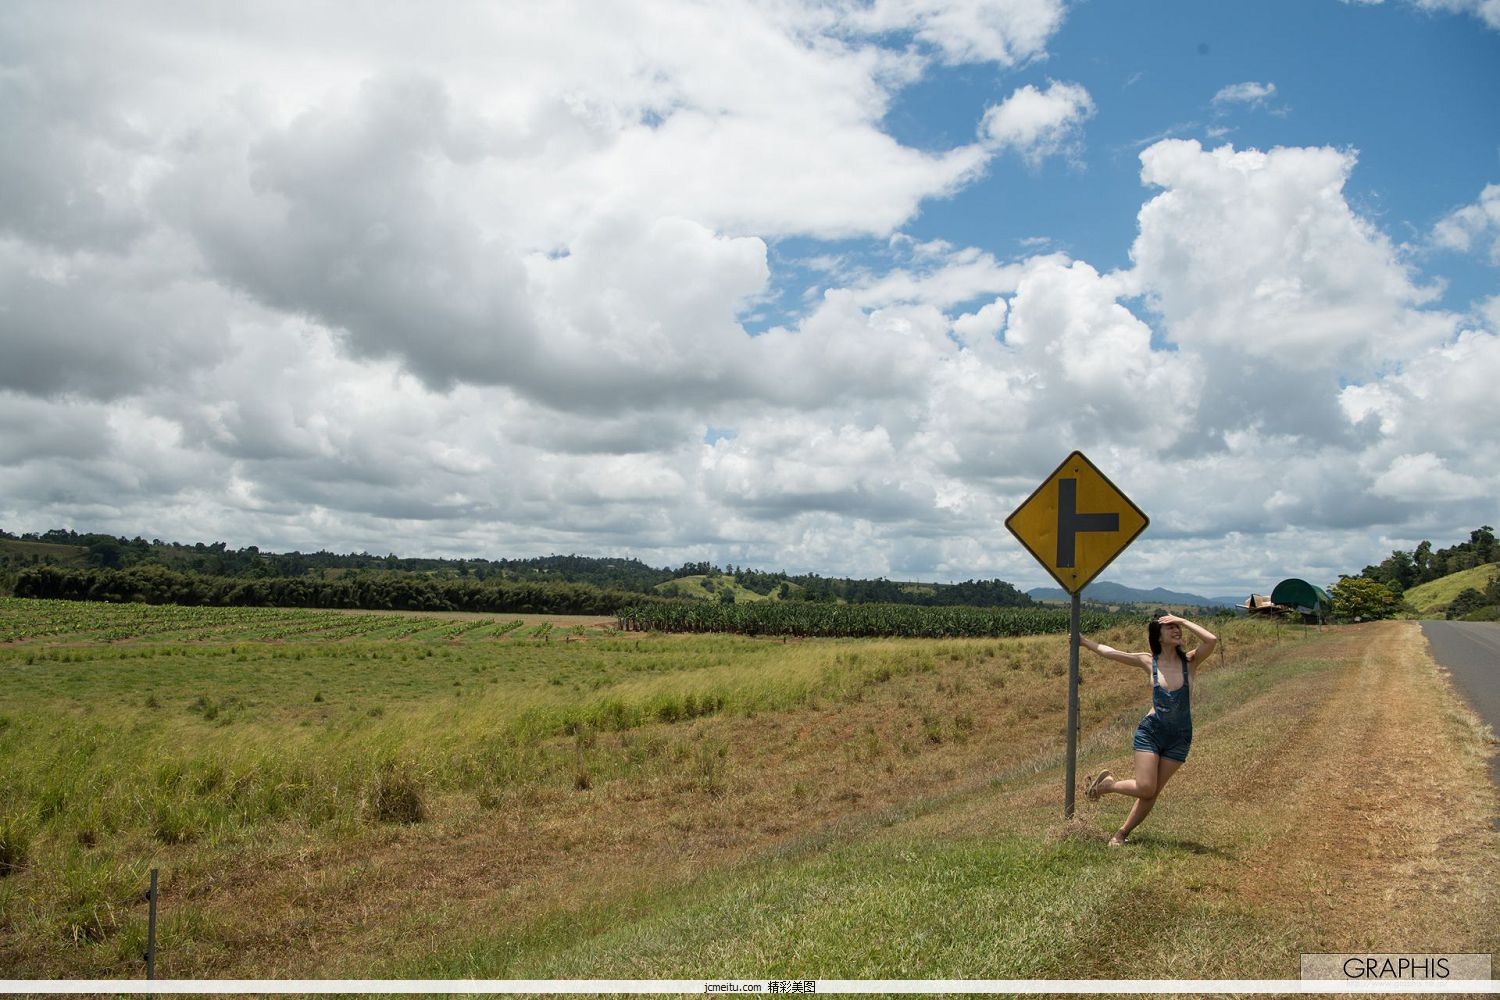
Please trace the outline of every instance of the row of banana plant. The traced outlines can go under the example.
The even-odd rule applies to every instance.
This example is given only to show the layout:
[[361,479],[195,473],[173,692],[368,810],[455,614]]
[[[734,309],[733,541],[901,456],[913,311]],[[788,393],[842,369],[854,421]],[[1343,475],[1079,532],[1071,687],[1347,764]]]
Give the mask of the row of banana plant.
[[[1068,608],[1040,607],[930,607],[883,604],[843,604],[800,602],[763,602],[736,604],[685,602],[643,604],[622,609],[617,615],[620,628],[627,631],[708,632],[809,637],[1007,637],[1067,632],[1069,628]],[[1081,622],[1083,632],[1100,631],[1123,621],[1125,616],[1100,611],[1083,611]]]

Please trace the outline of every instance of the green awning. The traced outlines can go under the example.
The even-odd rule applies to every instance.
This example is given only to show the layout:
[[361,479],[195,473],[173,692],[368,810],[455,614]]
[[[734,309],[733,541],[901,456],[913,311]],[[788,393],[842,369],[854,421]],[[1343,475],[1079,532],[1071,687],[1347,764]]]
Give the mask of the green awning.
[[1331,609],[1331,600],[1325,591],[1300,579],[1286,579],[1276,586],[1271,595],[1272,602],[1278,605],[1294,608],[1304,613],[1314,613]]

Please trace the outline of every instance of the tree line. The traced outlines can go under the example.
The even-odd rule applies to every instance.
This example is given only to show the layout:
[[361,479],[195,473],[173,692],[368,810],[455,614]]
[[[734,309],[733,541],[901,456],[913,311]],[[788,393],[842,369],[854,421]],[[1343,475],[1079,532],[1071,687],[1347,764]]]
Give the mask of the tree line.
[[[758,594],[823,603],[895,603],[931,606],[1032,607],[1036,602],[1004,580],[973,580],[950,584],[907,583],[880,578],[868,580],[757,570],[731,564],[723,569],[707,561],[688,562],[675,569],[653,567],[635,558],[554,555],[526,558],[485,559],[406,558],[391,554],[315,552],[268,553],[253,545],[235,549],[221,541],[189,544],[60,529],[15,535],[0,529],[0,539],[71,546],[84,567],[103,570],[131,570],[153,565],[177,572],[238,580],[333,580],[349,574],[408,574],[419,580],[577,584],[604,590],[653,595],[658,585],[686,576],[732,577],[738,584]],[[29,565],[64,565],[46,556],[13,557],[0,552],[0,593],[13,588],[13,574]]]
[[[1405,592],[1416,586],[1456,573],[1500,560],[1500,548],[1492,527],[1485,525],[1471,531],[1468,541],[1434,551],[1431,542],[1424,540],[1410,552],[1396,550],[1378,564],[1368,566],[1357,576],[1344,576],[1329,588],[1335,616],[1340,621],[1370,620],[1387,618],[1414,610],[1404,599]],[[1500,620],[1500,576],[1495,576],[1483,589],[1465,588],[1447,606],[1445,612],[1449,619]]]
[[1031,597],[1004,580],[970,580],[951,584],[892,581],[883,577],[872,579],[832,578],[815,574],[791,574],[781,571],[763,571],[730,565],[722,570],[708,563],[687,563],[678,571],[680,576],[730,577],[741,587],[765,597],[776,591],[781,599],[823,603],[871,604],[897,604],[954,607],[1032,607],[1038,604]]
[[412,573],[453,578],[532,580],[588,584],[603,589],[622,589],[648,594],[654,586],[682,574],[674,570],[653,568],[634,558],[598,558],[573,555],[556,555],[519,559],[404,557],[391,554],[317,552],[266,552],[253,545],[235,549],[221,541],[189,544],[60,529],[15,535],[0,529],[0,538],[76,547],[85,566],[106,569],[125,569],[146,565],[159,565],[177,571],[238,578],[329,576],[346,571]]
[[1484,525],[1471,532],[1469,540],[1434,552],[1431,542],[1424,540],[1410,552],[1395,550],[1379,564],[1366,566],[1359,576],[1384,584],[1399,596],[1412,587],[1467,569],[1497,561],[1500,557],[1500,549],[1492,526]]
[[430,578],[408,573],[355,574],[329,580],[311,576],[240,578],[174,571],[157,564],[122,569],[46,565],[23,568],[16,577],[16,597],[200,606],[243,606],[389,610],[610,615],[622,607],[641,604],[641,593],[556,581],[522,581]]

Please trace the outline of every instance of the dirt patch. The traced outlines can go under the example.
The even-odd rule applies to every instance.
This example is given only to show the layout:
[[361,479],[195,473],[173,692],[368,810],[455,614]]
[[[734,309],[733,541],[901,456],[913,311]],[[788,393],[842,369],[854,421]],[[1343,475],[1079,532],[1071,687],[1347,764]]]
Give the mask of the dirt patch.
[[1228,872],[1226,895],[1294,926],[1305,950],[1332,952],[1493,952],[1500,901],[1495,879],[1498,841],[1489,825],[1496,808],[1495,788],[1484,778],[1482,729],[1442,680],[1416,624],[1388,622],[1343,629],[1307,652],[1341,662],[1341,667],[1278,686],[1272,713],[1280,713],[1283,729],[1254,760],[1206,763],[1200,794],[1222,797],[1259,835]]

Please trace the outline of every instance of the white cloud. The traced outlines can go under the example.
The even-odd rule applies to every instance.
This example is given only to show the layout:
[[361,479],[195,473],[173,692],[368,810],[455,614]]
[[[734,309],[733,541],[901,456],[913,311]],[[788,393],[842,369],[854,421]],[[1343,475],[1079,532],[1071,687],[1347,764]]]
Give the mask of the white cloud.
[[1500,266],[1500,184],[1488,184],[1476,202],[1455,210],[1435,225],[1432,234],[1432,241],[1440,247],[1465,252],[1488,243],[1488,256],[1491,263]]
[[1393,461],[1399,453],[1434,454],[1446,461],[1464,465],[1484,450],[1480,442],[1500,421],[1500,395],[1493,390],[1500,375],[1500,336],[1481,330],[1463,330],[1454,340],[1407,359],[1400,369],[1365,383],[1350,385],[1340,391],[1339,403],[1351,423],[1369,422],[1378,429],[1384,444],[1370,452],[1377,463]]
[[997,335],[1006,323],[1008,305],[1005,299],[998,298],[972,313],[966,313],[953,321],[953,331],[965,345],[976,346],[986,338],[991,338]]
[[[1500,29],[1500,0],[1406,0],[1420,9],[1428,12],[1467,13],[1481,20],[1491,28]],[[1360,0],[1360,2],[1373,3],[1381,0]]]
[[[1500,29],[1500,0],[1404,0],[1408,4],[1428,12],[1467,13],[1483,21],[1490,27]],[[1379,5],[1385,0],[1342,0],[1346,3],[1355,3],[1363,5]]]
[[[1231,353],[1261,369],[1295,375],[1363,375],[1439,341],[1452,332],[1452,319],[1414,309],[1432,298],[1432,291],[1418,285],[1386,236],[1350,209],[1342,190],[1355,161],[1352,153],[1325,148],[1279,148],[1266,152],[1222,147],[1207,152],[1196,142],[1169,139],[1142,153],[1142,181],[1165,189],[1140,209],[1140,233],[1131,250],[1135,279],[1162,318],[1164,334],[1182,347]],[[1224,388],[1260,382],[1234,378]]]
[[1449,469],[1437,455],[1428,452],[1417,455],[1401,455],[1394,460],[1389,468],[1375,478],[1372,489],[1375,494],[1419,503],[1480,497],[1485,491],[1484,484],[1473,476]]
[[1020,87],[1001,104],[988,110],[981,125],[981,135],[996,148],[1013,150],[1034,165],[1047,156],[1068,151],[1078,140],[1081,123],[1094,114],[1094,103],[1085,88],[1077,84],[1052,81],[1044,92],[1031,85]]
[[[463,9],[423,22],[396,8],[344,24],[331,8],[297,8],[299,33],[286,38],[266,13],[97,8],[54,15],[44,6],[7,22],[19,68],[0,82],[0,108],[13,141],[0,162],[0,229],[14,251],[0,278],[12,306],[14,363],[0,383],[22,389],[106,394],[203,363],[216,354],[211,328],[179,322],[187,310],[232,312],[223,299],[244,296],[257,308],[307,316],[337,332],[356,356],[396,358],[434,387],[469,381],[513,385],[542,399],[601,398],[600,389],[648,394],[695,365],[703,392],[733,391],[735,306],[765,283],[765,237],[889,235],[927,198],[948,195],[980,175],[994,151],[979,142],[932,152],[902,146],[880,127],[893,92],[919,75],[924,61],[898,45],[881,46],[856,30],[917,32],[951,58],[1015,61],[1035,56],[1061,19],[1057,3],[1015,1],[952,9],[904,3],[839,13],[817,6],[621,4],[602,10]],[[95,343],[130,346],[129,357],[69,341],[84,329]],[[72,47],[97,47],[98,59],[69,59]]]
[[1276,93],[1276,85],[1272,83],[1263,83],[1248,81],[1223,87],[1212,97],[1212,103],[1217,107],[1232,104],[1246,104],[1252,106],[1261,106]]
[[1062,0],[876,0],[868,5],[854,4],[844,10],[845,25],[870,34],[912,29],[917,38],[938,48],[948,63],[995,62],[1006,66],[1041,56],[1047,41],[1060,27],[1064,13]]
[[[1493,469],[1465,465],[1496,427],[1496,322],[1439,314],[1386,236],[1345,198],[1354,154],[1328,148],[1254,150],[1160,141],[1141,155],[1147,195],[1129,270],[1112,271],[1057,253],[1007,260],[973,246],[901,233],[926,202],[962,191],[1007,151],[1032,163],[1075,151],[1094,102],[1079,83],[1020,86],[983,116],[976,139],[945,149],[915,149],[893,139],[885,118],[902,90],[939,62],[1036,62],[1063,17],[1059,2],[756,4],[629,3],[552,8],[455,6],[441,19],[389,6],[352,22],[337,5],[227,8],[30,6],[0,28],[11,71],[0,77],[0,115],[11,141],[0,161],[0,518],[9,530],[65,525],[263,546],[496,555],[626,552],[660,563],[706,558],[824,572],[1033,579],[1037,570],[997,532],[1006,514],[1069,449],[1081,447],[1152,514],[1155,544],[1119,564],[1145,582],[1212,582],[1211,542],[1229,537],[1252,573],[1274,574],[1305,552],[1307,573],[1348,567],[1347,536],[1319,539],[1318,529],[1408,523],[1429,508],[1460,524],[1500,489]],[[774,288],[769,244],[804,239],[824,273],[803,314],[750,337],[740,318]],[[823,242],[851,236],[878,242],[881,265],[853,252]],[[1492,238],[1455,212],[1450,240]]]

